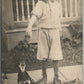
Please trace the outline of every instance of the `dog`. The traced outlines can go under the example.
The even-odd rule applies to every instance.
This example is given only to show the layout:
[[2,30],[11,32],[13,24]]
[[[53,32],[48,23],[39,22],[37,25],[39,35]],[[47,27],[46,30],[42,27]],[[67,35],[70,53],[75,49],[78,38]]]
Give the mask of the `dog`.
[[32,78],[30,77],[25,68],[26,68],[26,66],[25,61],[21,61],[19,64],[18,71],[18,81],[17,79],[18,83],[19,84],[34,84],[34,82]]

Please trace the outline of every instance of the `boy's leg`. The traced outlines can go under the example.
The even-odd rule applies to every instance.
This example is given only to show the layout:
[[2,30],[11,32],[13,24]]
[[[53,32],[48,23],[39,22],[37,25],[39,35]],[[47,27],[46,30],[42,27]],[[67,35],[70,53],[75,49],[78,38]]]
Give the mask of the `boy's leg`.
[[58,61],[56,60],[57,61],[53,61],[54,75],[55,79],[58,80]]
[[45,60],[46,61],[42,61],[42,75],[43,77],[47,77],[46,69],[47,61]]
[[54,61],[53,62],[54,74],[54,82],[53,80],[54,84],[61,84],[61,81],[59,80],[58,71],[58,60]]
[[41,81],[42,84],[47,84],[47,76],[46,69],[47,61],[45,60],[46,61],[42,61],[42,75],[43,77]]

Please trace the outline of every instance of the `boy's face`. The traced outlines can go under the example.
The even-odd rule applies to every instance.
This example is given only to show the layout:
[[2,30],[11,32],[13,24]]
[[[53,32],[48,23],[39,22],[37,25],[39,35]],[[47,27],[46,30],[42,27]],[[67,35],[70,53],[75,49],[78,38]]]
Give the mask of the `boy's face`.
[[48,0],[52,2],[57,1],[55,0]]
[[20,64],[19,67],[22,73],[23,71],[24,73],[26,65],[24,64]]

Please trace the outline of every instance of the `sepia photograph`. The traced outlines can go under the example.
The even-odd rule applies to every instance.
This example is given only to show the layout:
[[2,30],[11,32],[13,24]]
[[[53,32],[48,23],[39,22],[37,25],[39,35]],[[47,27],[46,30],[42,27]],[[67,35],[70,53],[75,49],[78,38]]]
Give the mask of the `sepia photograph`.
[[1,0],[1,5],[2,3],[1,10],[1,84],[83,84],[83,0]]

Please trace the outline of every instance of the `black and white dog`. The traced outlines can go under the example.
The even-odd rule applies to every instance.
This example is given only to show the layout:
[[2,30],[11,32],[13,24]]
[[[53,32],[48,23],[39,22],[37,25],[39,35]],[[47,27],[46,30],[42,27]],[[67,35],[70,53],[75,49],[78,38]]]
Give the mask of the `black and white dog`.
[[32,79],[27,72],[25,68],[26,68],[26,66],[25,61],[21,61],[19,64],[18,73],[18,84],[34,84],[34,83]]

